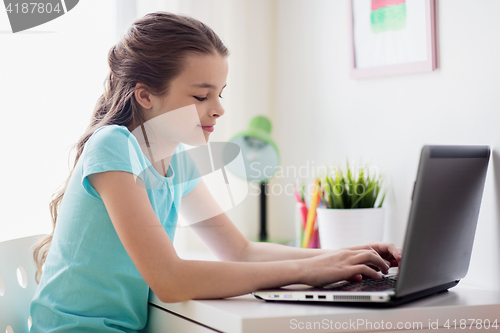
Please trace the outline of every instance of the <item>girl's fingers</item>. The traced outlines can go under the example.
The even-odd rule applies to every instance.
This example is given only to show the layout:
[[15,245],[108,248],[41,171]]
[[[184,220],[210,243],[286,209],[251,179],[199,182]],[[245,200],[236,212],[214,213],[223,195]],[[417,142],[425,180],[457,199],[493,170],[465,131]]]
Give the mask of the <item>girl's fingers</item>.
[[382,278],[381,274],[376,271],[373,269],[363,264],[361,264],[352,266],[353,268],[354,274],[361,274],[366,276],[371,277],[375,279],[380,279]]
[[398,258],[397,247],[388,243],[371,243],[360,246],[345,248],[331,253],[327,253],[314,258],[319,261],[315,267],[323,267],[327,270],[322,271],[330,277],[321,275],[320,283],[326,284],[331,283],[332,273],[336,276],[337,281],[344,279],[355,282],[361,281],[363,275],[376,279],[381,279],[382,275],[376,271],[380,270],[383,274],[387,274],[392,264],[390,261],[395,259],[389,252],[390,251],[395,254],[395,258]]
[[398,260],[398,262],[401,258],[401,253],[402,253],[401,249],[397,247],[393,244],[388,242],[385,248],[385,252],[390,253],[394,259]]
[[377,267],[385,274],[387,274],[390,267],[390,263],[382,258],[379,254],[372,250],[361,250],[353,256],[353,260],[354,260],[353,264],[370,264]]
[[400,248],[396,247],[396,245],[392,243],[384,242],[372,242],[365,245],[372,248],[376,251],[383,257],[390,260],[393,258],[399,261],[401,260],[401,256],[402,252]]
[[362,280],[362,275],[360,274],[355,274],[355,275],[349,278],[348,280],[352,282],[358,282]]

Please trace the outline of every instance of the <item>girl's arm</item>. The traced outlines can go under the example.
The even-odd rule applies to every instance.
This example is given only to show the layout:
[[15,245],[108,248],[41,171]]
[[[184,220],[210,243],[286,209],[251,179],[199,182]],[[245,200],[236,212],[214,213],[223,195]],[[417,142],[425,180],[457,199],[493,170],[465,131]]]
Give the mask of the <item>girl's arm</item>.
[[145,188],[136,184],[134,174],[115,170],[89,175],[89,182],[96,189],[103,201],[117,234],[128,254],[143,278],[162,302],[176,302],[193,299],[220,298],[245,294],[259,289],[277,287],[294,283],[304,283],[310,285],[323,285],[362,274],[380,279],[379,273],[368,265],[380,268],[383,272],[387,272],[389,265],[373,250],[362,249],[356,250],[348,249],[304,259],[268,262],[211,262],[183,260],[178,257],[168,236],[152,208]]
[[[318,249],[307,249],[262,242],[254,242],[248,241],[234,225],[228,217],[221,209],[201,179],[199,184],[190,192],[182,198],[181,213],[184,219],[186,219],[196,233],[218,258],[229,261],[260,262],[282,260],[303,259],[334,252],[332,250]],[[349,248],[353,249],[359,249],[374,250],[385,259],[390,261],[394,259],[399,261],[401,257],[401,250],[391,243],[377,242],[372,242],[365,245]]]

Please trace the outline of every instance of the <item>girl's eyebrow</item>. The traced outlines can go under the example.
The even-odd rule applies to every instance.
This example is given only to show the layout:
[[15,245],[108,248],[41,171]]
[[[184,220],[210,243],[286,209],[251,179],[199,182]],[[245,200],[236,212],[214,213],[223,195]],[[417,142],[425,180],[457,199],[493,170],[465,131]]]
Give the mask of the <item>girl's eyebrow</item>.
[[[201,83],[197,84],[193,84],[192,86],[202,88],[207,88],[211,89],[216,90],[216,87],[214,85],[207,83]],[[221,90],[225,88],[227,85],[226,83],[222,88]]]

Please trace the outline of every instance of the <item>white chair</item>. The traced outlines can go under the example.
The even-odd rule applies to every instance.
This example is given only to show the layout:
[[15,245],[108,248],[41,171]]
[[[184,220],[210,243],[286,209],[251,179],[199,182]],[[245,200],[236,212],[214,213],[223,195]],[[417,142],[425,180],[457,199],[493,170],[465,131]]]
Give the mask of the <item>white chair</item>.
[[0,332],[13,333],[20,333],[27,332],[31,329],[30,302],[33,297],[37,287],[35,280],[35,274],[36,270],[33,258],[33,244],[47,235],[41,234],[32,236],[26,237],[0,242]]

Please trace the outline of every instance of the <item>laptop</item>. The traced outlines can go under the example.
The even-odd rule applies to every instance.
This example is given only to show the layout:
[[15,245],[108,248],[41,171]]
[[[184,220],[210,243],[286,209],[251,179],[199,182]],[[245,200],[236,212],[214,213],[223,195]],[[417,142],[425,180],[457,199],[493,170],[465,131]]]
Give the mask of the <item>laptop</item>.
[[380,280],[365,277],[359,282],[341,281],[319,288],[297,285],[292,285],[281,288],[256,291],[252,293],[255,297],[267,301],[294,302],[340,302],[386,306],[394,306],[443,291],[455,286],[466,276],[469,266],[480,207],[490,154],[490,146],[439,146],[427,145],[422,148],[416,179],[413,190],[412,201],[400,265],[396,273],[387,274]]

